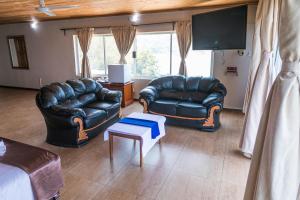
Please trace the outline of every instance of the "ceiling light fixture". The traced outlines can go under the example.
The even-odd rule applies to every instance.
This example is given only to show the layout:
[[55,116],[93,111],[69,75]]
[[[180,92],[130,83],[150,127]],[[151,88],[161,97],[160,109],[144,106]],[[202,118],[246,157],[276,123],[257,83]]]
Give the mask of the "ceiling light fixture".
[[35,19],[33,19],[30,25],[32,29],[37,29],[38,27],[38,21]]
[[140,19],[140,13],[136,12],[134,14],[130,16],[129,20],[133,23],[135,23],[139,21]]

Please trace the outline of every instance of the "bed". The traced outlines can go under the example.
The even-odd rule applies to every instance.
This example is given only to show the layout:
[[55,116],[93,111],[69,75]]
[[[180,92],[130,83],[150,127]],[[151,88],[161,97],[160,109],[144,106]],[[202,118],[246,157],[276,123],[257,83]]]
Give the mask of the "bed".
[[28,174],[20,168],[0,163],[0,194],[1,200],[25,200],[23,199],[30,200],[34,200],[34,194],[32,190],[30,179]]
[[25,200],[32,200],[30,199],[41,200],[54,199],[58,198],[59,191],[63,186],[63,181],[61,169],[61,164],[59,156],[49,151],[36,147],[0,137],[0,140],[4,141],[6,148],[6,152],[2,155],[0,155],[0,194],[1,200],[16,200],[20,199]]

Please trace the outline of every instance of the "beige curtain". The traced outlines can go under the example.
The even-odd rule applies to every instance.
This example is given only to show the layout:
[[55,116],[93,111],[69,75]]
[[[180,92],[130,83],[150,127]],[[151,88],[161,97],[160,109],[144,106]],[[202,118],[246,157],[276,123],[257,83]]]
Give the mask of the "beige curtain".
[[94,28],[82,28],[77,31],[79,43],[83,54],[81,69],[81,77],[84,78],[90,78],[91,76],[91,72],[89,64],[88,56],[88,52],[93,34],[94,32]]
[[[277,32],[278,24],[278,17],[276,18],[278,11],[278,6],[276,5],[276,1],[259,1],[259,2],[256,14],[255,31],[253,41],[253,45],[252,58],[250,70],[244,102],[243,108],[243,112],[246,113],[248,109],[250,102],[254,85],[256,81],[256,77],[259,69],[262,64],[266,63],[267,65],[270,60],[269,66],[270,65],[274,64],[273,59],[274,61],[274,51],[277,45],[278,31]],[[269,72],[272,79],[274,81],[280,70],[275,68],[269,67],[270,68]],[[273,23],[273,18],[275,19],[274,24]]]
[[179,48],[181,59],[180,67],[179,70],[179,74],[182,75],[186,76],[187,74],[186,64],[185,60],[191,45],[191,21],[179,21],[175,23],[175,28],[177,36]]
[[120,58],[119,63],[121,64],[125,64],[127,63],[125,57],[128,53],[131,47],[135,37],[136,33],[136,29],[135,27],[130,25],[130,26],[111,27],[112,33],[113,35],[120,54]]
[[241,151],[247,155],[252,155],[257,134],[259,124],[268,95],[272,85],[274,83],[275,79],[279,72],[280,67],[275,65],[275,60],[276,50],[278,46],[278,31],[279,9],[279,2],[282,0],[264,0],[259,2],[256,20],[256,28],[254,40],[254,44],[252,66],[252,70],[250,74],[248,85],[248,98],[249,102],[244,123],[243,135],[241,136],[240,147]]
[[280,55],[283,62],[281,71],[273,85],[268,98],[260,124],[248,178],[244,200],[300,200],[300,104],[300,11],[300,0],[282,0],[279,33],[279,43]]

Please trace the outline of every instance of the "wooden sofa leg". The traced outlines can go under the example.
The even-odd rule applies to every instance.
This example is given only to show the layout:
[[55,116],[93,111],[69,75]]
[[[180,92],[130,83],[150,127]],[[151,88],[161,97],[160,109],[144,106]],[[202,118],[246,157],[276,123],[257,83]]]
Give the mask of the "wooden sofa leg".
[[208,118],[206,119],[202,126],[205,127],[213,127],[215,126],[215,122],[214,118],[215,114],[216,111],[221,109],[222,108],[218,105],[211,107],[211,109],[210,109]]
[[79,128],[78,139],[77,138],[78,142],[78,143],[83,140],[87,140],[88,138],[88,136],[86,132],[84,131],[83,122],[81,118],[74,118],[74,122],[79,124]]
[[147,102],[143,99],[140,99],[140,102],[143,106],[143,113],[147,113],[148,111],[148,106]]

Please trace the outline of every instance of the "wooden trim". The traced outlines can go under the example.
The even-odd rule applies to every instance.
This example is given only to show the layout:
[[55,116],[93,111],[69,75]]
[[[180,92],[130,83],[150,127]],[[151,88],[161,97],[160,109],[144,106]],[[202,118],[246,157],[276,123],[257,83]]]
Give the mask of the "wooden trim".
[[143,106],[143,113],[147,113],[148,111],[148,106],[147,102],[143,99],[139,99],[141,100],[139,101]]
[[159,113],[151,111],[148,111],[149,113],[163,116],[171,118],[182,119],[187,120],[202,121],[206,121],[203,124],[204,127],[213,127],[215,124],[214,119],[215,111],[219,110],[222,108],[218,105],[217,105],[210,108],[208,118],[197,118],[185,117],[170,115]]
[[[224,5],[207,6],[193,7],[188,7],[173,9],[160,10],[156,11],[152,11],[140,12],[140,14],[145,14],[160,13],[167,12],[186,11],[190,11],[202,9],[224,9],[237,6],[250,5],[255,5],[258,3],[252,2],[240,2],[232,4]],[[129,25],[136,26],[158,25],[161,24],[173,24],[173,28],[176,21],[168,21],[164,22],[158,22],[148,23],[134,24],[130,23]],[[64,32],[64,35],[66,35],[66,31],[75,30],[81,29],[83,27],[71,27],[67,28],[61,28],[60,30]],[[133,13],[119,13],[121,14],[110,15],[96,16],[92,16],[95,17],[101,17],[114,16],[129,15]],[[97,29],[108,29],[114,26],[109,26],[105,25],[107,26],[95,26],[92,28]],[[78,17],[81,18],[91,18],[89,17]],[[204,13],[211,12],[209,11],[205,11],[207,12],[202,12]]]
[[218,105],[211,107],[210,111],[209,112],[209,116],[208,118],[203,125],[205,127],[213,127],[215,124],[214,118],[215,112],[216,110],[220,110],[222,108]]
[[86,132],[90,131],[97,128],[98,127],[109,121],[121,113],[119,112],[115,114],[106,120],[97,125],[93,127],[88,129],[84,129],[84,127],[82,119],[78,117],[74,118],[74,123],[78,123],[79,125],[80,131],[79,129],[78,138],[78,142],[85,140],[89,139],[88,138],[88,136]]
[[163,116],[173,118],[183,119],[188,120],[198,120],[196,121],[201,120],[205,120],[208,118],[198,118],[184,117],[179,116],[171,115],[164,114],[151,111],[148,111],[149,113]]
[[24,90],[30,90],[39,91],[39,89],[33,88],[27,88],[23,87],[13,86],[0,85],[0,88],[17,89]]
[[[255,2],[251,1],[244,2],[246,1],[241,1],[239,2],[219,5],[201,6],[187,7],[168,9],[153,10],[147,11],[141,11],[138,13],[143,14],[151,14],[168,12],[185,11],[190,11],[202,9],[207,9],[222,8],[245,5],[257,5],[259,1]],[[130,15],[133,13],[131,12],[122,12],[118,13],[106,14],[100,15],[102,14],[90,16],[82,15],[81,17],[80,15],[72,17],[64,17],[58,18],[52,19],[54,18],[42,19],[38,19],[40,22],[49,21],[72,20],[70,19],[85,19],[101,17],[121,16],[124,15]],[[30,23],[33,21],[32,20],[29,16],[28,19],[16,20],[9,20],[1,22],[0,25],[8,24],[25,23]]]
[[[24,35],[8,35],[7,37],[7,41],[10,58],[11,64],[12,69],[23,70],[29,70],[29,66],[27,52],[25,37]],[[9,42],[10,39],[13,39],[15,44],[17,57],[19,65],[23,65],[18,67],[13,65],[13,63],[10,45]],[[21,45],[21,46],[18,45],[22,44]],[[17,41],[17,45],[16,43]],[[18,46],[18,50],[17,48]],[[22,55],[21,53],[22,51]]]
[[73,121],[75,122],[73,123],[78,123],[79,125],[79,131],[77,140],[79,144],[80,140],[81,141],[89,139],[88,138],[88,136],[83,127],[84,127],[83,124],[83,122],[81,118],[76,117]]

